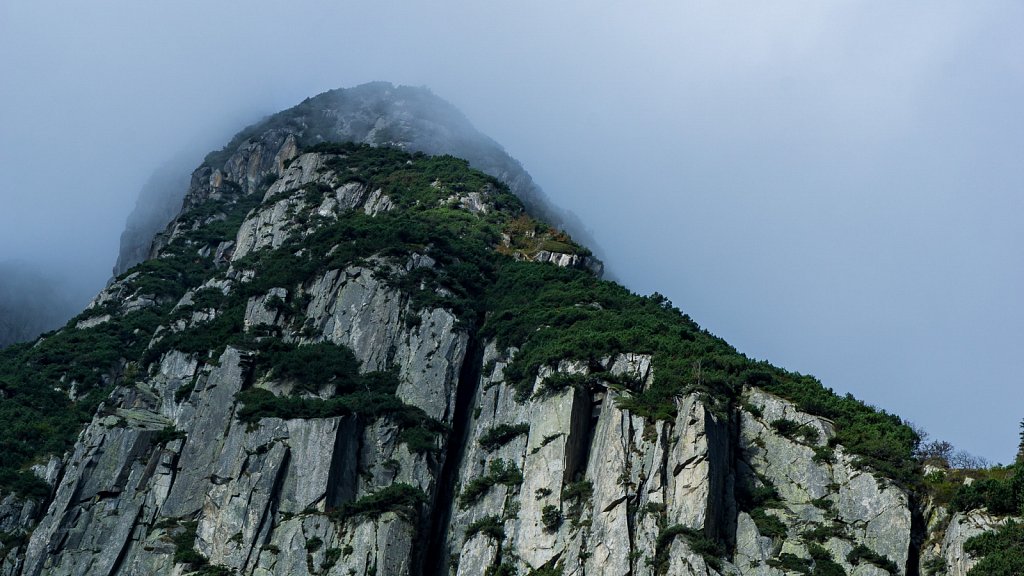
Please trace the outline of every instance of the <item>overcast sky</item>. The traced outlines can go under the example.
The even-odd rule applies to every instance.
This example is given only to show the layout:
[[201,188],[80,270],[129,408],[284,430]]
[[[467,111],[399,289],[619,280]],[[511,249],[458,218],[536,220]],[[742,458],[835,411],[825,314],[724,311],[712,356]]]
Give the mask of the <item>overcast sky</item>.
[[659,291],[709,329],[751,356],[818,377],[827,385],[904,416],[937,436],[993,461],[1012,461],[1024,403],[1024,4],[1016,0],[975,2],[826,1],[503,2],[185,1],[175,2],[4,0],[0,9],[0,259],[30,259],[72,281],[82,300],[100,289],[116,258],[118,237],[140,187],[161,162],[184,152],[198,161],[246,123],[328,89],[379,80],[426,86],[460,107],[475,124],[519,159],[556,203],[576,213],[589,225],[617,279],[638,292]]

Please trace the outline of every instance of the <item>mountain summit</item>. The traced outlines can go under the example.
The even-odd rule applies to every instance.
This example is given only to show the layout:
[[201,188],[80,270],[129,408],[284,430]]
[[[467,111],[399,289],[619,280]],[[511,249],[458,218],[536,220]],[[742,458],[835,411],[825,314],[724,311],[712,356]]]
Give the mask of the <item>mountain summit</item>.
[[[585,226],[571,213],[553,205],[518,161],[513,158],[496,142],[478,131],[457,108],[425,88],[393,85],[386,82],[373,82],[346,89],[335,89],[307,99],[295,107],[270,116],[243,130],[221,152],[211,153],[206,159],[208,164],[219,166],[247,138],[274,129],[294,135],[300,145],[307,146],[322,142],[353,142],[436,155],[447,154],[466,159],[472,167],[499,179],[522,201],[531,213],[593,245]],[[116,277],[148,257],[153,236],[164,228],[179,212],[184,195],[188,188],[186,172],[178,169],[180,159],[157,171],[143,189],[122,235],[120,253],[113,272]]]
[[[538,198],[455,157],[411,151],[403,134],[462,142],[417,113],[416,98],[397,98],[384,123],[355,94],[405,90],[373,85],[319,96],[244,131],[194,171],[180,212],[152,244],[149,258],[121,274],[70,324],[32,344],[0,350],[0,475],[3,575],[197,574],[208,575],[480,575],[916,575],[933,565],[963,572],[974,561],[963,554],[965,541],[1002,521],[968,506],[951,518],[937,502],[919,500],[924,478],[914,451],[920,439],[897,417],[833,393],[814,379],[751,360],[700,327],[659,294],[644,298],[600,277],[600,265],[586,248],[538,214]],[[490,154],[465,141],[466,157],[482,166]]]

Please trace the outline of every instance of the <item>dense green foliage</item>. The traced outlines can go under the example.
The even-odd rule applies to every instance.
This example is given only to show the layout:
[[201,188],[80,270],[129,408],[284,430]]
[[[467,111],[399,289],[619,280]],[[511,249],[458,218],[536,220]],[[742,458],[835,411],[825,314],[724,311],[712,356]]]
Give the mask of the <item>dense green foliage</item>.
[[813,563],[813,567],[811,572],[811,576],[847,576],[843,567],[834,560],[830,552],[820,545],[812,543],[808,545],[808,550],[811,556]]
[[[100,403],[123,375],[126,366],[142,359],[144,364],[159,358],[159,354],[146,353],[147,347],[158,328],[170,318],[172,307],[185,292],[199,285],[216,270],[211,257],[198,255],[198,249],[233,239],[245,214],[260,201],[261,194],[246,195],[229,183],[220,196],[193,207],[181,224],[193,230],[182,234],[163,250],[161,257],[144,262],[116,279],[125,288],[121,300],[98,305],[71,319],[63,329],[44,335],[36,343],[13,346],[0,350],[0,452],[0,493],[11,491],[36,498],[45,498],[51,490],[26,468],[49,454],[63,454],[71,448],[80,430],[92,417]],[[142,309],[121,310],[120,303],[136,297],[146,297],[156,302]],[[90,328],[75,328],[81,320],[96,319],[109,314],[110,320]],[[66,391],[74,389],[73,399]]]
[[765,508],[759,507],[750,511],[750,515],[758,529],[758,532],[763,536],[774,538],[786,536],[787,532],[786,525],[777,517],[767,512]]
[[964,550],[973,556],[982,558],[968,573],[969,576],[1018,576],[1024,573],[1024,524],[1012,520],[996,531],[984,533],[968,540],[964,546]]
[[656,377],[652,386],[640,391],[639,383],[624,383],[608,378],[609,383],[627,392],[620,405],[646,417],[672,419],[675,413],[674,398],[689,391],[703,394],[722,410],[737,401],[744,385],[757,386],[795,402],[801,410],[836,421],[838,442],[858,456],[860,462],[908,485],[917,479],[917,468],[912,456],[918,436],[897,417],[872,408],[850,396],[840,397],[811,377],[791,373],[745,357],[722,340],[703,330],[661,296],[641,297],[616,284],[597,280],[586,272],[522,262],[506,261],[499,263],[498,280],[487,295],[489,314],[481,334],[497,339],[500,344],[521,347],[513,362],[505,369],[505,375],[527,396],[540,368],[568,358],[589,363],[592,372],[601,373],[601,360],[614,354],[628,352],[652,354]]
[[186,564],[190,565],[194,568],[207,565],[209,560],[195,549],[195,541],[197,537],[197,531],[198,523],[194,521],[183,523],[173,535],[172,540],[175,546],[175,551],[173,557],[175,563]]
[[542,522],[547,532],[554,532],[562,525],[564,518],[562,511],[556,506],[550,504],[543,506],[541,517]]
[[401,430],[399,440],[407,444],[410,450],[416,452],[433,452],[438,449],[437,437],[447,431],[444,425],[426,415],[422,409],[406,404],[394,394],[393,378],[385,373],[369,373],[363,380],[369,389],[325,399],[314,397],[290,396],[277,396],[267,390],[259,388],[245,389],[237,395],[242,405],[236,413],[240,421],[253,423],[262,418],[303,419],[358,415],[369,421],[386,417]]
[[347,348],[327,343],[316,343],[300,346],[273,339],[260,343],[256,364],[257,370],[268,373],[276,380],[293,382],[298,391],[315,393],[328,384],[336,394],[350,394],[361,390],[382,389],[392,393],[397,386],[397,377],[388,373],[359,374],[360,364],[354,353]]
[[783,418],[772,421],[770,425],[777,432],[781,435],[792,440],[802,440],[803,442],[814,443],[819,440],[819,434],[818,430],[807,424],[801,424],[792,420]]
[[967,511],[984,507],[992,514],[1001,515],[1017,515],[1024,514],[1024,463],[1019,463],[1010,467],[1004,468],[996,468],[986,472],[983,476],[968,484],[961,483],[951,502],[952,508],[959,511]]
[[783,570],[789,573],[796,573],[808,576],[847,576],[842,566],[835,561],[827,550],[818,544],[811,544],[807,547],[811,558],[802,558],[791,553],[781,553],[778,558],[769,559],[767,563],[772,567]]
[[[91,419],[98,405],[114,385],[120,363],[140,355],[159,321],[152,311],[145,310],[118,317],[93,328],[77,329],[72,326],[45,336],[35,345],[16,345],[0,351],[0,437],[0,492],[12,491],[40,499],[49,493],[49,488],[25,469],[46,454],[61,454],[70,449],[83,425]],[[72,388],[72,382],[77,396],[73,401],[64,390]]]
[[759,478],[756,486],[750,478],[738,483],[734,492],[739,510],[748,512],[761,535],[774,538],[786,536],[787,532],[786,526],[777,516],[768,513],[767,509],[781,507],[781,499],[775,487],[765,478]]

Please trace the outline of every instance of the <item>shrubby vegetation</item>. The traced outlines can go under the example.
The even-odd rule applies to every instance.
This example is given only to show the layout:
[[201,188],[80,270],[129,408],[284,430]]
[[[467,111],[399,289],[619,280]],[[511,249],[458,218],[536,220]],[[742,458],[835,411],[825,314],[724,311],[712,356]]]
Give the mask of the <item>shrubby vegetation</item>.
[[1018,576],[1024,572],[1024,524],[1017,521],[1012,520],[995,532],[984,533],[968,540],[964,546],[964,550],[973,556],[982,558],[968,573],[969,576]]
[[514,261],[500,261],[497,281],[487,295],[489,313],[481,335],[497,339],[501,346],[519,346],[520,351],[505,371],[506,378],[528,395],[541,366],[553,366],[565,358],[587,362],[592,372],[601,376],[603,358],[626,352],[652,354],[656,377],[653,385],[641,392],[636,385],[623,387],[630,393],[620,400],[620,406],[647,417],[667,420],[675,417],[675,398],[686,393],[701,393],[721,413],[738,401],[743,386],[757,386],[794,402],[803,411],[836,421],[838,442],[857,455],[860,463],[908,485],[917,479],[917,466],[912,456],[918,440],[916,433],[896,416],[875,409],[849,396],[839,397],[811,377],[787,372],[765,363],[752,361],[720,339],[703,330],[661,296],[641,297],[616,284],[597,280],[586,272]]
[[846,576],[846,572],[840,564],[836,563],[829,552],[821,546],[816,544],[812,544],[807,547],[812,558],[804,559],[790,553],[781,553],[777,559],[768,559],[768,564],[775,568],[808,576]]
[[785,524],[777,517],[767,512],[768,508],[779,508],[783,505],[777,490],[767,478],[758,478],[756,484],[751,477],[738,482],[735,491],[735,496],[739,510],[748,513],[762,535],[773,538],[785,536],[788,532]]
[[1024,463],[1008,467],[997,467],[975,475],[980,476],[969,484],[960,484],[950,503],[952,508],[959,511],[967,511],[979,508],[985,508],[991,513],[997,515],[1024,515]]
[[818,441],[820,437],[818,430],[807,424],[801,424],[792,420],[783,418],[775,420],[770,423],[771,427],[782,436],[792,440],[801,440],[808,443],[814,443]]
[[[139,356],[158,323],[158,316],[151,310],[143,310],[113,319],[96,327],[81,330],[71,327],[46,335],[35,345],[15,345],[0,351],[0,438],[0,493],[10,491],[36,498],[46,498],[50,488],[26,469],[45,454],[62,454],[71,448],[80,430],[92,417],[98,405],[113,387],[123,362]],[[73,388],[76,395],[73,400],[66,391]]]
[[[246,300],[278,287],[288,288],[289,297],[275,304],[293,327],[303,325],[302,287],[322,273],[359,264],[373,269],[376,276],[402,292],[414,313],[406,320],[415,324],[418,311],[439,307],[452,311],[471,337],[520,348],[504,375],[527,397],[540,370],[568,359],[586,362],[592,374],[577,378],[549,377],[542,391],[609,386],[618,389],[621,406],[648,419],[674,419],[678,396],[700,393],[721,416],[740,402],[744,386],[756,386],[795,402],[801,410],[836,421],[838,440],[865,464],[903,483],[916,473],[911,455],[918,437],[895,416],[880,412],[848,396],[838,397],[814,379],[750,360],[696,324],[660,295],[641,297],[616,284],[598,280],[586,272],[515,260],[542,250],[588,255],[566,235],[530,218],[504,186],[454,158],[413,155],[389,148],[325,144],[315,150],[336,155],[331,165],[346,178],[384,190],[398,209],[370,216],[358,210],[331,219],[315,215],[279,249],[254,252],[234,264],[237,269],[256,272],[252,282],[237,283],[228,297],[208,289],[195,292],[193,305],[172,313],[173,304],[219,271],[208,253],[222,241],[233,239],[244,217],[263,197],[259,191],[247,195],[227,183],[220,197],[191,207],[178,229],[187,230],[162,250],[160,258],[143,263],[118,279],[129,291],[154,301],[150,307],[127,315],[109,307],[113,320],[85,331],[66,328],[34,347],[16,347],[0,352],[0,420],[12,423],[0,430],[0,488],[42,496],[48,489],[23,471],[40,454],[64,452],[113,385],[122,363],[139,361],[142,371],[171,349],[193,354],[205,361],[229,344],[252,352],[258,376],[294,382],[296,395],[280,397],[255,387],[240,392],[238,418],[251,423],[262,417],[313,418],[358,414],[368,419],[388,417],[402,429],[401,439],[417,452],[435,450],[444,427],[396,397],[397,380],[393,372],[361,374],[351,352],[329,344],[285,345],[274,334],[243,331]],[[373,517],[389,511],[414,519],[427,496],[413,486],[397,484],[333,511],[338,518]],[[519,485],[523,476],[514,463],[497,460],[464,487],[458,501],[464,507],[480,500],[494,485]],[[650,388],[604,373],[603,360],[624,352],[652,354],[656,378]],[[663,565],[673,538],[681,535],[713,565],[723,552],[721,545],[678,527],[663,527],[654,563]],[[564,487],[565,519],[578,523],[593,491],[588,482],[577,482]],[[215,319],[182,332],[162,331],[146,350],[158,327],[191,311],[216,308]],[[447,198],[487,188],[491,211],[474,215]],[[489,431],[480,445],[492,449],[527,431],[521,425]],[[764,509],[769,502],[754,495],[750,509],[765,532],[779,532]],[[429,256],[437,264],[408,270],[405,264],[413,254]],[[54,386],[76,379],[80,398],[72,401]],[[312,186],[302,193],[315,206],[327,190]],[[546,508],[545,523],[562,523],[562,511]],[[498,528],[490,523],[476,528],[492,535]]]
[[669,554],[672,543],[676,538],[681,536],[685,538],[691,550],[696,553],[701,555],[710,567],[717,570],[721,570],[721,561],[718,559],[726,555],[726,548],[719,542],[709,538],[702,532],[682,525],[674,525],[662,528],[656,540],[655,555],[647,562],[657,574],[663,574],[667,572],[669,565]]
[[518,467],[511,461],[497,459],[490,462],[487,473],[472,479],[464,486],[459,496],[459,503],[462,508],[467,508],[482,499],[490,490],[495,485],[515,486],[521,484],[523,480],[522,474]]
[[[394,387],[381,374],[369,374],[365,382],[374,382],[375,389],[356,392],[327,399],[296,396],[277,396],[266,390],[258,388],[245,389],[237,395],[242,405],[236,413],[240,421],[253,423],[262,418],[271,417],[285,419],[329,418],[338,416],[359,415],[370,421],[386,417],[400,429],[399,441],[406,443],[412,452],[433,452],[438,449],[437,438],[448,431],[444,425],[429,417],[421,409],[404,403],[393,393]],[[380,387],[382,381],[387,388]]]
[[[49,495],[50,488],[28,471],[27,467],[49,454],[63,454],[72,447],[80,430],[92,417],[97,407],[123,375],[122,370],[126,365],[141,368],[159,358],[160,353],[175,344],[190,351],[207,352],[223,334],[198,332],[190,335],[207,335],[205,339],[168,338],[166,347],[147,352],[147,346],[159,327],[169,319],[174,304],[189,290],[198,286],[216,271],[211,257],[199,255],[199,250],[234,238],[244,216],[261,198],[262,194],[245,195],[229,182],[220,198],[209,200],[192,208],[184,221],[194,229],[181,235],[163,250],[160,257],[140,264],[116,279],[116,284],[124,286],[126,299],[144,296],[154,302],[128,313],[118,308],[121,302],[112,301],[81,313],[60,330],[45,334],[33,345],[17,345],[0,350],[0,422],[5,423],[0,428],[0,493],[10,491],[40,499]],[[111,320],[91,328],[77,329],[77,322],[110,314]]]
[[479,440],[480,445],[486,452],[492,452],[519,436],[529,434],[530,425],[525,423],[515,424],[503,424],[486,430],[481,436]]
[[386,513],[390,512],[395,513],[408,522],[415,522],[421,507],[427,500],[427,496],[420,488],[402,483],[394,483],[351,503],[346,503],[330,513],[334,517],[342,520],[359,516],[370,518],[377,518]]
[[[1019,462],[1012,466],[998,467],[974,473],[979,476],[974,482],[967,484],[960,483],[950,502],[950,507],[961,512],[982,508],[993,514],[1003,516],[1024,516],[1024,462]],[[968,572],[969,576],[1014,576],[1024,573],[1024,526],[1019,521],[1011,519],[1007,524],[994,531],[981,534],[967,540],[964,546],[965,552],[982,559]],[[949,485],[948,481],[939,486]]]
[[895,562],[888,558],[874,551],[863,544],[857,544],[847,555],[847,561],[852,565],[856,566],[862,562],[866,562],[874,565],[892,574],[899,574],[899,569]]
[[499,541],[503,540],[505,536],[503,520],[497,516],[486,516],[478,520],[473,522],[466,528],[465,541],[467,541],[477,534],[482,534]]

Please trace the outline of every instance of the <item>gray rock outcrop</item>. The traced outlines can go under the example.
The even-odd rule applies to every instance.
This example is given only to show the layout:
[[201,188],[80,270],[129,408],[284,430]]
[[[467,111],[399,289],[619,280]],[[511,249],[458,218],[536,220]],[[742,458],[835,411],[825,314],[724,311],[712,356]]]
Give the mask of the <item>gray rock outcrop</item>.
[[[257,184],[268,172],[271,163],[283,159],[263,152],[241,160],[231,155],[269,126],[284,126],[281,133],[293,134],[295,138],[281,152],[294,154],[297,143],[312,144],[325,141],[366,143],[375,146],[390,146],[431,154],[448,154],[467,159],[472,166],[503,181],[534,213],[592,246],[596,245],[585,227],[574,214],[554,206],[522,166],[495,141],[477,131],[461,112],[426,89],[375,82],[351,88],[333,90],[309,99],[293,109],[274,115],[246,129],[218,155],[207,160],[218,168],[227,155],[224,169],[228,179],[245,187]],[[186,165],[179,159],[157,170],[141,191],[136,207],[127,220],[114,273],[115,278],[150,256],[154,237],[178,215],[190,189]],[[374,198],[367,206],[368,210],[386,209],[387,199]],[[599,261],[594,257],[589,265],[599,270]],[[262,147],[276,152],[278,147]],[[278,174],[283,166],[276,166]]]

